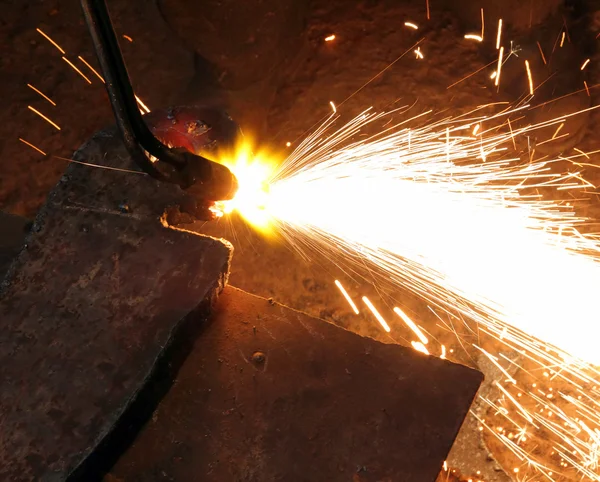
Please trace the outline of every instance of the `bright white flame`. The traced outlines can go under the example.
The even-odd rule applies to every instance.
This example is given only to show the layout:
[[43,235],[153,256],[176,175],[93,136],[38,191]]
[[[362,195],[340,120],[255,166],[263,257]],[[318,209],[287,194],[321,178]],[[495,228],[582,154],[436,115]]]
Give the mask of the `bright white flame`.
[[275,156],[264,152],[254,153],[253,148],[253,144],[249,139],[239,144],[231,153],[220,153],[217,160],[228,167],[237,178],[239,187],[234,200],[219,202],[216,209],[225,214],[237,211],[252,225],[266,234],[270,233],[271,217],[270,213],[265,210],[269,197],[269,187],[268,183],[273,173],[277,162]]

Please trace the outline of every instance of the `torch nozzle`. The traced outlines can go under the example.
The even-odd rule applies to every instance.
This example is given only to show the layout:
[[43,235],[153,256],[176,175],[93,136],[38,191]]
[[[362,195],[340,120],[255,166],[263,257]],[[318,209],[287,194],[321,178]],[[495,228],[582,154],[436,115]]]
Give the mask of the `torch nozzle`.
[[188,179],[188,186],[182,186],[184,189],[195,197],[213,201],[228,201],[234,198],[238,190],[239,185],[236,176],[226,166],[188,152],[182,153],[186,160],[186,167],[184,171]]

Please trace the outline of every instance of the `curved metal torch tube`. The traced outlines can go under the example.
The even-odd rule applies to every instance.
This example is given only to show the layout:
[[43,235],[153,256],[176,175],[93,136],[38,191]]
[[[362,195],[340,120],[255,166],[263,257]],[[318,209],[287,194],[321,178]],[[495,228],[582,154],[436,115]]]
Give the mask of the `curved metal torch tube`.
[[155,137],[145,123],[139,110],[134,93],[111,21],[105,0],[81,0],[84,15],[105,80],[106,86],[117,123],[123,137],[125,144],[137,164],[147,173],[160,180],[178,183],[186,183],[181,179],[173,179],[174,171],[169,174],[159,170],[142,150],[162,161],[178,169],[184,169],[186,161],[176,153],[172,152]]
[[[231,199],[237,190],[237,179],[226,167],[189,152],[179,152],[168,148],[155,137],[146,124],[140,112],[112,24],[105,0],[81,0],[82,8],[104,76],[106,86],[117,124],[129,153],[141,169],[156,179],[177,184],[184,189],[195,187],[192,191],[199,197],[215,201]],[[149,156],[156,157],[157,163],[152,162]]]

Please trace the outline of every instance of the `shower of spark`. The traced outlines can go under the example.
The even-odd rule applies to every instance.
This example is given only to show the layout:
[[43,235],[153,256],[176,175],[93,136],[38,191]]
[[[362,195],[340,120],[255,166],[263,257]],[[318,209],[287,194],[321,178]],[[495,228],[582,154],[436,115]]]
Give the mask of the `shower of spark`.
[[[246,202],[235,202],[241,213],[257,208],[292,239],[300,236],[369,261],[385,271],[388,277],[438,306],[455,309],[485,325],[512,326],[562,349],[566,353],[590,362],[600,362],[595,340],[581,335],[589,330],[589,317],[595,303],[596,281],[600,281],[600,266],[595,257],[600,247],[595,239],[581,235],[577,228],[586,221],[563,203],[546,201],[530,193],[533,188],[553,186],[560,189],[579,189],[593,187],[576,173],[552,174],[548,160],[519,165],[516,159],[491,160],[494,155],[501,157],[510,138],[555,123],[564,124],[564,118],[508,135],[492,127],[475,139],[471,136],[472,126],[484,119],[449,120],[418,129],[409,130],[400,124],[370,138],[343,145],[365,127],[384,116],[367,111],[329,136],[334,116],[297,148],[282,166],[271,175],[269,190],[264,192],[260,206],[252,205],[244,191],[244,175],[237,172]],[[485,119],[487,125],[507,117],[505,113]],[[568,279],[569,283],[558,283],[555,279]]]
[[[576,215],[570,203],[544,200],[536,190],[549,188],[559,192],[594,188],[575,171],[558,175],[551,160],[523,161],[508,154],[516,140],[551,125],[563,125],[566,117],[519,129],[509,124],[507,118],[528,106],[487,116],[474,112],[456,119],[444,119],[419,128],[412,125],[425,119],[426,113],[389,125],[401,110],[380,114],[368,110],[344,125],[336,128],[336,113],[302,143],[278,168],[255,161],[250,191],[245,190],[247,168],[254,164],[246,155],[239,169],[234,161],[228,163],[240,181],[242,198],[224,206],[227,211],[235,209],[252,224],[259,211],[261,228],[267,225],[295,245],[371,266],[379,273],[378,283],[400,285],[421,297],[438,312],[476,322],[476,331],[519,353],[524,364],[533,363],[550,376],[567,383],[568,390],[554,394],[566,408],[559,408],[551,398],[521,386],[505,367],[507,359],[476,346],[506,377],[506,405],[498,412],[512,428],[507,432],[491,431],[517,458],[551,480],[557,469],[551,470],[543,458],[533,456],[524,433],[548,433],[561,460],[592,480],[600,480],[597,474],[600,420],[597,414],[598,398],[587,390],[588,385],[600,384],[600,376],[592,366],[600,362],[594,330],[595,296],[600,280],[599,239],[579,232],[587,220]],[[416,338],[410,344],[418,351],[446,356],[446,346],[432,347],[432,341],[398,306],[393,310]],[[387,333],[401,326],[389,322],[365,295],[362,300]],[[380,133],[368,136],[363,132],[384,119],[389,121]],[[535,411],[541,402],[555,416],[552,422]],[[577,399],[571,390],[578,390],[591,400]],[[487,127],[473,135],[475,125]],[[589,157],[588,152],[573,157]]]

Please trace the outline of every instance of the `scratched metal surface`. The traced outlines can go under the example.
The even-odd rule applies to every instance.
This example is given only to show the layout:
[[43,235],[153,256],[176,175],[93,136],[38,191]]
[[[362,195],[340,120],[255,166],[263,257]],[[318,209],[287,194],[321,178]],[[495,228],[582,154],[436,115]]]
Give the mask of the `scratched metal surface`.
[[[71,164],[39,213],[23,249],[9,271],[0,291],[0,481],[33,481],[75,479],[92,480],[118,452],[119,446],[130,438],[168,386],[185,350],[185,343],[207,316],[213,301],[226,283],[231,251],[228,242],[165,228],[159,219],[166,206],[180,202],[182,194],[176,186],[162,185],[144,175]],[[75,159],[120,168],[134,169],[114,130],[98,133],[76,153]]]
[[219,299],[213,317],[179,372],[176,382],[135,442],[114,467],[106,482],[175,481],[201,481],[372,482],[377,481],[434,482],[482,379],[481,373],[398,345],[387,345],[355,334],[326,322],[227,286]]

